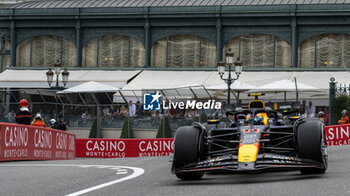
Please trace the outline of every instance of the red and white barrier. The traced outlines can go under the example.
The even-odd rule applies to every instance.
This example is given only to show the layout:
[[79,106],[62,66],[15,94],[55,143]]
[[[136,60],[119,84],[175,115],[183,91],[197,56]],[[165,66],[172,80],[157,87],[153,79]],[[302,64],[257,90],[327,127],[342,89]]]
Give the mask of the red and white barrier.
[[343,125],[335,125],[325,126],[325,131],[327,140],[327,144],[328,146],[341,145],[350,145],[350,124],[347,124]]
[[[135,157],[169,156],[173,152],[173,148],[174,138],[166,138],[162,139],[158,139],[76,139],[76,157],[89,157],[112,158]],[[350,124],[346,125],[340,125],[326,126],[325,129],[327,141],[327,146],[338,145],[346,145],[350,144]]]
[[53,129],[26,125],[13,124],[7,123],[0,123],[0,161],[25,160],[50,160],[73,159],[75,158],[75,136],[74,134]]
[[173,138],[166,138],[162,139],[76,139],[76,157],[91,157],[112,158],[135,157],[142,157],[163,156],[167,156],[173,153]]

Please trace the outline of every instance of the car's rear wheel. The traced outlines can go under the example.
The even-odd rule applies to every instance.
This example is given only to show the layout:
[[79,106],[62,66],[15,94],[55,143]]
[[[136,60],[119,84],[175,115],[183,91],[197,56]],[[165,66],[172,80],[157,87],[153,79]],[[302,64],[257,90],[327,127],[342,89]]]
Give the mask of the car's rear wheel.
[[306,119],[297,126],[297,131],[296,135],[297,139],[297,149],[298,157],[301,158],[310,159],[321,163],[321,168],[306,168],[300,170],[302,174],[322,174],[327,170],[328,164],[327,157],[328,159],[326,141],[323,124],[319,119]]
[[[174,146],[174,150],[173,169],[179,169],[187,164],[197,162],[201,160],[201,152],[204,147],[203,142],[203,138],[200,129],[192,126],[185,126],[179,128],[176,133],[175,137]],[[185,173],[176,173],[176,175],[179,179],[186,180],[200,180],[204,173],[202,172],[195,173],[191,172]]]

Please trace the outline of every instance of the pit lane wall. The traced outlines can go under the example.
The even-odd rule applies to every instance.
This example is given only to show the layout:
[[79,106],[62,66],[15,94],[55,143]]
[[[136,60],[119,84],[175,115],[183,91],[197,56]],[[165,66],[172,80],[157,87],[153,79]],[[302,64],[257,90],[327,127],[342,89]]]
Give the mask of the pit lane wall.
[[30,160],[58,160],[75,159],[75,135],[71,133],[48,128],[7,123],[0,123],[0,161]]
[[76,157],[89,157],[112,158],[137,157],[142,157],[165,156],[169,156],[173,151],[173,138],[164,138],[160,139],[76,139]]

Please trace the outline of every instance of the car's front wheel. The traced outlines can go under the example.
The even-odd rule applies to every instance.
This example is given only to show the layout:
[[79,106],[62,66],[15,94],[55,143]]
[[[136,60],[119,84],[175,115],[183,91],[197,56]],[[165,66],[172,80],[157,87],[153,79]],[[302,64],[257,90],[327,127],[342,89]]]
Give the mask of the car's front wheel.
[[[203,143],[201,135],[201,130],[192,126],[185,126],[179,128],[176,133],[175,137],[174,146],[174,150],[173,169],[178,169],[185,166],[187,164],[196,162],[200,161],[201,157],[201,152],[203,147]],[[176,173],[176,175],[179,179],[186,180],[198,180],[202,178],[203,172],[194,173],[192,172],[187,172],[183,173]]]
[[297,152],[299,158],[304,158],[313,160],[321,163],[321,168],[309,168],[301,169],[301,174],[320,174],[324,173],[327,169],[328,165],[328,158],[326,142],[323,123],[318,119],[306,119],[297,126],[296,140],[297,138]]

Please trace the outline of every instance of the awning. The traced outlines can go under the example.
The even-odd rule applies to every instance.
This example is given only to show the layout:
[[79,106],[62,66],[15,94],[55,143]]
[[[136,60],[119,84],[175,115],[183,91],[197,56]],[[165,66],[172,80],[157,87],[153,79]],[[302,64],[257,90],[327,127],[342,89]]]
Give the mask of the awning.
[[[235,81],[231,86],[231,90],[235,91],[239,91],[252,90],[256,89],[257,87],[254,86],[246,83],[241,83],[243,82]],[[206,87],[207,89],[212,90],[222,90],[227,91],[228,87],[227,84],[223,83],[221,84],[209,86],[207,83]]]
[[[140,74],[128,84],[122,88],[121,92],[127,100],[138,100],[142,102],[142,93],[150,90],[175,89],[182,89],[187,86],[191,90],[201,87],[214,96],[217,94],[212,94],[210,89],[214,87],[219,89],[224,90],[225,85],[216,71],[145,71]],[[259,71],[255,72],[246,71],[241,74],[238,80],[236,80],[232,87],[235,89],[250,90],[243,87],[244,86],[251,86],[259,88],[261,86],[278,81],[285,80],[292,81],[295,77],[298,83],[302,83],[314,89],[305,89],[306,92],[301,92],[299,98],[327,99],[329,86],[330,78],[334,77],[338,83],[350,83],[350,72],[324,72],[320,71],[308,72],[295,72],[291,71],[279,72],[276,71],[264,72]],[[276,95],[275,93],[271,93],[271,95],[266,95],[265,99],[284,99],[284,94]],[[123,100],[120,94],[116,93],[113,99],[118,102]],[[294,93],[289,93],[288,98],[294,99],[295,97]],[[241,99],[249,99],[247,96],[241,93]],[[208,93],[204,91],[203,96]],[[303,85],[299,85],[299,90]],[[226,78],[227,74],[223,76]]]
[[153,89],[166,89],[183,87],[196,86],[204,84],[207,79],[213,72],[199,71],[143,71],[139,75],[123,88],[123,90],[130,90]]
[[97,82],[91,81],[90,82],[86,82],[76,86],[57,92],[60,93],[97,93],[112,92],[116,92],[120,89],[119,88],[109,85]]
[[297,81],[296,85],[294,80],[279,80],[261,86],[258,88],[252,90],[258,90],[264,92],[294,92],[297,90],[301,92],[301,91],[308,92],[318,91],[321,89],[318,89],[312,86],[302,83],[298,81]]
[[[127,81],[137,75],[141,70],[131,71],[115,71],[93,70],[68,70],[70,73],[69,77],[69,81],[66,86],[67,88],[75,86],[86,82],[93,81],[108,85],[115,86],[113,87],[121,88],[127,84]],[[0,74],[0,88],[49,88],[46,75],[47,70],[14,70],[8,69],[1,73]],[[61,80],[62,75],[60,78],[60,85],[62,85]],[[54,75],[54,82],[56,78]]]

